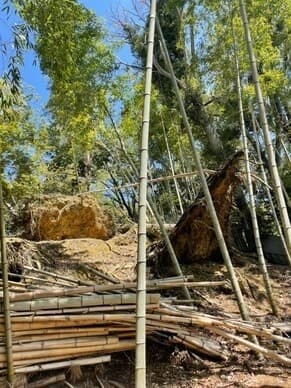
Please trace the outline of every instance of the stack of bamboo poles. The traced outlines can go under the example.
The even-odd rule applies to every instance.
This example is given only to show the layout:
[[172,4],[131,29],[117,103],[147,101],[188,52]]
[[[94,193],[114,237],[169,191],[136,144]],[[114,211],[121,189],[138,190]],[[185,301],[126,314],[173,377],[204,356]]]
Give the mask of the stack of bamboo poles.
[[[111,353],[135,349],[135,323],[136,293],[128,290],[136,290],[136,282],[122,284],[88,285],[75,287],[42,289],[35,291],[10,293],[10,300],[13,346],[13,360],[16,373],[27,373],[64,368],[74,365],[86,365],[109,361]],[[147,321],[146,328],[147,336],[157,341],[178,344],[200,354],[222,359],[227,359],[229,355],[212,334],[239,343],[280,363],[291,366],[291,360],[284,355],[248,341],[247,336],[254,335],[276,342],[280,342],[290,346],[291,340],[277,334],[277,328],[264,327],[250,322],[247,323],[224,317],[217,317],[195,312],[192,307],[172,304],[170,299],[162,299],[158,293],[147,293]],[[157,290],[184,286],[193,287],[226,285],[226,282],[194,282],[186,278],[170,278],[162,280],[147,281],[147,288],[153,292]],[[6,374],[5,334],[4,318],[2,313],[0,319],[0,373]],[[205,334],[207,330],[211,335]]]
[[[39,370],[56,369],[56,362],[65,361],[61,366],[66,367],[69,361],[76,358],[93,357],[120,351],[134,349],[135,345],[135,294],[131,293],[100,295],[77,295],[79,290],[75,289],[74,296],[66,297],[51,297],[35,299],[36,295],[32,295],[32,300],[16,301],[20,295],[24,298],[32,293],[18,294],[11,297],[11,319],[13,335],[13,358],[16,373],[24,373]],[[0,367],[4,373],[6,367],[4,319],[0,316],[0,335],[2,339],[0,346]],[[160,295],[152,294],[147,296],[147,306],[151,310],[159,307]],[[94,363],[106,360],[103,358],[90,360]]]

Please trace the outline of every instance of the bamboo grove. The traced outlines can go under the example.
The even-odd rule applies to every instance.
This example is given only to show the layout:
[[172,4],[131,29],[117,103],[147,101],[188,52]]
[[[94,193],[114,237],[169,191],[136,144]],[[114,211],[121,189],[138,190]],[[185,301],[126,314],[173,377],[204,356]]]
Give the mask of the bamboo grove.
[[[291,264],[290,194],[291,190],[290,147],[290,36],[291,4],[289,0],[277,1],[183,0],[152,0],[150,9],[142,2],[136,1],[131,11],[115,13],[116,31],[107,31],[101,20],[80,1],[2,0],[1,15],[7,26],[7,36],[1,36],[0,47],[3,58],[3,73],[0,79],[0,150],[1,184],[3,188],[2,214],[4,209],[8,233],[15,233],[22,227],[17,215],[27,199],[53,193],[72,194],[91,192],[110,210],[117,224],[126,219],[139,223],[137,284],[123,285],[122,290],[136,289],[137,304],[135,341],[133,337],[135,318],[132,312],[121,313],[123,302],[117,304],[118,314],[104,313],[102,330],[93,334],[101,356],[110,351],[136,348],[136,387],[146,386],[145,343],[147,334],[156,335],[156,322],[174,332],[171,341],[194,347],[191,330],[187,331],[185,325],[199,324],[206,328],[213,319],[212,332],[227,337],[215,317],[196,317],[191,313],[183,314],[156,295],[154,303],[146,298],[146,222],[156,222],[160,227],[177,279],[184,277],[171,239],[164,227],[164,223],[175,223],[196,198],[203,195],[222,259],[226,267],[242,320],[241,326],[249,336],[249,340],[234,339],[257,351],[290,365],[290,360],[261,347],[257,337],[273,335],[273,329],[253,327],[233,265],[227,237],[223,231],[209,184],[219,166],[234,154],[243,150],[237,173],[241,181],[233,195],[234,208],[230,229],[235,230],[240,250],[256,254],[272,313],[276,316],[280,314],[274,298],[261,240],[271,234],[279,237],[285,253],[287,264]],[[9,299],[5,244],[2,245],[3,304],[6,330],[11,332],[10,307],[14,312],[11,320],[34,332],[24,334],[27,352],[37,352],[51,343],[51,361],[59,361],[58,346],[64,346],[70,355],[81,345],[80,355],[90,355],[91,326],[100,305],[89,301],[102,290],[88,286],[84,293],[93,293],[73,308],[92,307],[86,325],[80,315],[61,316],[65,311],[58,311],[60,319],[72,321],[77,333],[82,332],[85,338],[72,340],[63,329],[60,339],[55,330],[60,323],[50,315],[32,320],[24,315],[18,318],[19,300],[25,300],[25,312],[32,311],[34,299],[60,297],[82,293],[81,289],[47,294],[20,293]],[[41,72],[48,81],[48,100],[40,113],[35,111],[34,92],[30,93],[22,86],[21,70],[27,49],[32,49]],[[127,63],[120,60],[116,52],[125,42],[132,49]],[[19,346],[6,334],[7,366],[11,365],[11,350]],[[55,337],[41,337],[44,321],[49,324]],[[179,284],[186,299],[190,300],[189,283],[180,280]],[[16,369],[25,370],[16,356]],[[8,380],[12,381],[14,372],[8,368]],[[69,307],[73,300],[60,301]],[[3,368],[6,362],[3,354],[0,362]],[[124,323],[124,333],[118,325]],[[45,364],[48,360],[44,357],[40,362]],[[17,22],[9,25],[14,17]]]

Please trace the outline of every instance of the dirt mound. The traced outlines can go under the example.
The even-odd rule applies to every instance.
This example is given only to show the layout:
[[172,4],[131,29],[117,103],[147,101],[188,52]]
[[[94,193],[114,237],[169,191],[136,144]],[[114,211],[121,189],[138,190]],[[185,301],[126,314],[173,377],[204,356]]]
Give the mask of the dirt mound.
[[59,240],[79,238],[92,238],[106,240],[110,238],[114,235],[114,225],[111,217],[101,209],[93,195],[85,194],[74,196],[43,196],[37,201],[28,204],[24,210],[25,226],[25,232],[24,237],[28,239],[36,241],[47,240]]
[[[95,269],[121,282],[130,281],[134,281],[136,276],[135,272],[137,249],[137,229],[134,225],[130,230],[123,234],[117,235],[106,241],[99,239],[88,238],[76,239],[68,239],[60,241],[32,241],[13,237],[7,239],[7,250],[9,262],[9,269],[13,274],[28,272],[23,268],[26,266],[37,268],[61,274],[65,274],[75,279],[80,279],[93,281],[98,285],[100,280],[94,271]],[[17,278],[12,278],[9,280],[17,280]]]

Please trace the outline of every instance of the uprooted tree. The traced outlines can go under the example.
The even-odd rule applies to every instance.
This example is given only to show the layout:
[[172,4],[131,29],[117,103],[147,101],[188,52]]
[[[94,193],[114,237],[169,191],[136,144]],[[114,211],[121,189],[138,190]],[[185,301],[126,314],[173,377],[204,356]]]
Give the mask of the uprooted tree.
[[[221,256],[209,213],[207,209],[206,202],[202,192],[201,192],[180,218],[169,236],[177,257],[181,263],[190,263],[199,260],[219,259]],[[241,200],[241,192],[243,188],[243,177],[241,172],[241,168],[243,157],[243,152],[239,151],[228,159],[226,163],[216,172],[211,175],[208,179],[208,185],[215,207],[220,224],[225,238],[230,248],[238,248],[248,250],[247,243],[252,249],[252,237],[249,236],[250,241],[246,241],[244,246],[241,244],[233,245],[232,230],[234,206],[235,201]],[[154,262],[154,266],[159,273],[166,274],[173,274],[170,257],[165,243],[162,239],[161,241],[152,245],[149,249],[149,255]],[[237,213],[244,213],[243,216],[239,214],[238,217],[244,218],[249,216],[248,211],[244,204],[240,203],[241,209],[236,209]],[[243,241],[243,226],[239,235],[238,231],[235,227],[233,231],[235,237]]]

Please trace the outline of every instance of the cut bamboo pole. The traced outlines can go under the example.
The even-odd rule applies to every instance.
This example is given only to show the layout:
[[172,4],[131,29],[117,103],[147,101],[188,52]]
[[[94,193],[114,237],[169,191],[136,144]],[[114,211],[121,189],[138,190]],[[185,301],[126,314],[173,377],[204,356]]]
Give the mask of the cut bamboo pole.
[[[35,316],[52,315],[54,314],[59,315],[64,314],[62,315],[69,314],[87,314],[99,312],[126,311],[135,310],[137,305],[125,305],[103,306],[92,307],[80,308],[68,308],[52,310],[45,310],[17,312],[12,313],[11,316],[28,316],[33,314]],[[159,308],[159,304],[156,303],[146,305],[147,310],[153,310]]]
[[[24,344],[27,342],[31,343],[32,342],[42,341],[55,340],[64,339],[81,338],[86,337],[84,338],[90,337],[93,335],[98,335],[102,336],[110,334],[109,333],[109,329],[103,329],[102,327],[102,331],[98,332],[96,328],[96,332],[84,331],[83,332],[77,331],[74,333],[65,333],[59,332],[55,334],[47,334],[33,335],[31,334],[27,336],[19,336],[14,338],[14,340],[13,344],[15,345],[20,344]],[[124,331],[126,329],[120,329],[120,331]]]
[[[82,287],[67,289],[61,289],[46,291],[41,291],[29,292],[16,295],[12,294],[10,298],[11,302],[24,301],[30,301],[38,299],[47,298],[66,296],[70,296],[79,295],[90,293],[99,293],[107,291],[122,290],[126,290],[130,288],[136,289],[136,282],[131,282],[129,283],[123,283],[108,285],[80,286]],[[147,288],[153,290],[165,289],[170,288],[179,288],[184,286],[189,287],[204,287],[219,286],[227,284],[227,281],[207,282],[196,282],[178,281],[173,281],[166,279],[168,280],[155,280],[147,281]]]
[[74,334],[78,336],[80,333],[80,335],[85,332],[88,333],[93,333],[97,335],[97,333],[101,335],[105,335],[109,333],[107,327],[103,327],[96,326],[94,327],[77,327],[69,328],[71,327],[65,328],[48,328],[32,330],[24,330],[13,333],[13,338],[16,339],[22,336],[25,337],[25,336],[42,335],[51,335]]
[[[127,294],[101,295],[85,295],[73,297],[65,298],[60,297],[52,298],[39,299],[34,301],[30,301],[16,302],[11,304],[10,308],[14,311],[29,311],[46,310],[57,309],[61,312],[62,309],[69,308],[98,306],[110,305],[111,306],[116,306],[124,304],[130,304],[135,305],[136,299],[136,294]],[[160,294],[149,294],[146,298],[146,304],[155,304],[159,303]]]
[[[124,340],[120,340],[120,342],[111,344],[97,345],[94,344],[90,346],[79,347],[73,346],[71,348],[39,350],[26,351],[14,352],[14,357],[15,365],[17,365],[17,361],[26,360],[35,359],[43,357],[51,357],[60,356],[64,357],[69,358],[80,353],[85,353],[89,355],[91,353],[98,353],[99,351],[114,352],[119,352],[121,348],[121,350],[127,349],[130,350],[135,348],[135,339],[128,339]],[[0,355],[0,362],[6,362],[6,356],[1,354]]]
[[[25,352],[34,351],[51,350],[73,348],[80,348],[85,347],[106,345],[119,343],[119,337],[110,335],[112,336],[102,336],[79,338],[79,337],[64,339],[37,341],[32,342],[28,343],[16,344],[13,345],[13,351],[14,355],[18,353]],[[0,346],[0,358],[5,352],[4,346]]]
[[5,232],[4,215],[4,205],[2,187],[2,173],[0,176],[0,233],[1,255],[2,282],[3,284],[3,297],[4,315],[5,337],[6,352],[5,361],[7,361],[7,377],[8,383],[12,386],[14,383],[15,378],[14,371],[13,359],[12,342],[12,331],[10,311],[9,287],[8,278],[8,264],[5,238],[6,238]]
[[109,355],[105,355],[105,356],[90,358],[86,358],[66,361],[64,362],[57,362],[37,365],[35,366],[19,368],[16,369],[16,373],[26,373],[41,372],[51,370],[61,369],[75,366],[92,365],[101,363],[110,362],[111,360],[111,356]]

